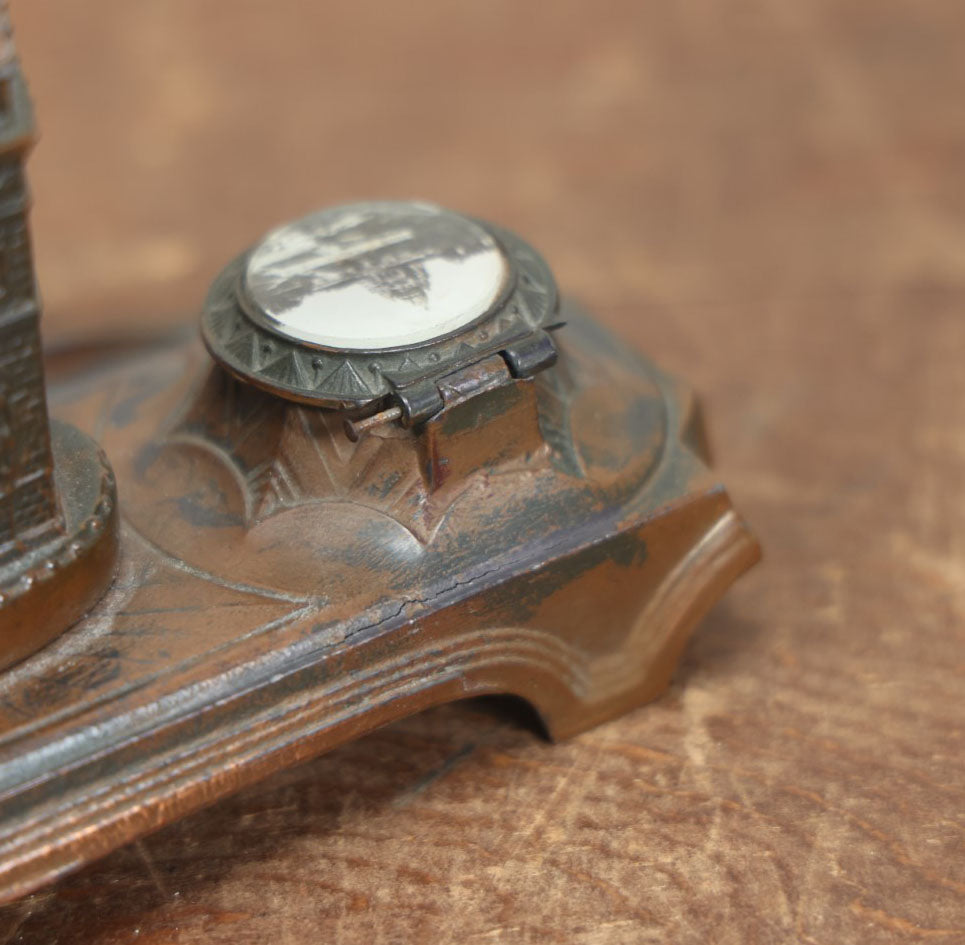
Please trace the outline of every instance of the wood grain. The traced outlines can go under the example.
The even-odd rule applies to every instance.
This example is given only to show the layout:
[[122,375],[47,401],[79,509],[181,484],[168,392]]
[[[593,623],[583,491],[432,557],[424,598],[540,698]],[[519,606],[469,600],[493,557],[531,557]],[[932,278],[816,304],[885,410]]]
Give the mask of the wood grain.
[[36,235],[51,344],[91,334],[157,330],[196,305],[216,268],[271,224],[321,204],[363,195],[420,195],[512,226],[544,251],[562,282],[635,344],[704,391],[722,475],[764,544],[767,559],[699,630],[672,691],[657,704],[559,746],[544,743],[505,706],[467,703],[428,712],[275,778],[169,828],[0,913],[0,942],[44,943],[467,942],[884,943],[965,941],[965,369],[964,7],[950,0],[811,0],[561,3],[296,4],[215,3],[33,0],[14,9],[45,135],[35,155]]

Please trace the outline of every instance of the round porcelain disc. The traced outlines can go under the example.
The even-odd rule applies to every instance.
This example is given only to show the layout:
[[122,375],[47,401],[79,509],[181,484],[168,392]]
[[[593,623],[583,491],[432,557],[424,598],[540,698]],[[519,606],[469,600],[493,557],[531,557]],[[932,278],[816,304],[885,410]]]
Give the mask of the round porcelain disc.
[[369,351],[418,345],[448,335],[484,316],[501,298],[510,270],[505,254],[487,229],[464,217],[430,204],[403,202],[371,202],[326,209],[273,231],[250,253],[243,279],[249,315],[274,332],[301,343],[346,351]]

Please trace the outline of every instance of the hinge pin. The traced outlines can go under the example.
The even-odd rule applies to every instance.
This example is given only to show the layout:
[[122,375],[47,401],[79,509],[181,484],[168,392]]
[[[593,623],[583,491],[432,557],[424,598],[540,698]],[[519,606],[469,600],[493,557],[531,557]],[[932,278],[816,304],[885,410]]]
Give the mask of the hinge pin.
[[365,434],[375,428],[400,419],[403,415],[403,409],[397,405],[370,416],[357,420],[346,419],[343,424],[346,435],[350,441],[357,442]]

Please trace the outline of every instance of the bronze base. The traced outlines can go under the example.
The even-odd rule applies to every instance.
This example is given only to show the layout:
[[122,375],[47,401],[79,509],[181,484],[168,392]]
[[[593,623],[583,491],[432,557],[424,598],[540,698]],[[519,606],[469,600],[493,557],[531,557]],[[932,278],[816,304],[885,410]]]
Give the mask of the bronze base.
[[210,363],[198,343],[170,347],[51,390],[56,411],[97,434],[116,469],[123,509],[121,564],[116,585],[89,618],[0,680],[0,899],[10,899],[262,777],[426,706],[476,695],[510,692],[533,704],[553,738],[569,736],[653,699],[665,689],[693,626],[737,576],[758,560],[759,548],[709,469],[699,409],[692,394],[570,307],[558,366],[531,379],[508,380],[487,362],[439,381],[446,412],[415,429],[384,422],[352,442],[343,430],[344,413],[284,401],[238,382]]
[[93,440],[69,424],[52,421],[51,436],[56,486],[64,520],[64,533],[15,558],[11,563],[0,568],[0,669],[17,662],[40,649],[90,611],[111,584],[117,559],[118,535],[114,476],[103,452]]

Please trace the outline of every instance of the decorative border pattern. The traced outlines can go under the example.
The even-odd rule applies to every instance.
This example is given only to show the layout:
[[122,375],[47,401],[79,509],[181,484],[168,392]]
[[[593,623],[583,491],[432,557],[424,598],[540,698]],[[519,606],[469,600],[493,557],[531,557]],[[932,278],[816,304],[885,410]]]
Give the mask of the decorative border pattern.
[[0,610],[25,594],[34,590],[40,592],[40,586],[60,572],[70,567],[89,550],[101,541],[110,528],[116,507],[116,486],[114,474],[103,450],[93,444],[100,469],[100,479],[97,500],[89,514],[66,533],[39,548],[36,555],[29,553],[25,556],[31,563],[21,570],[10,568],[11,574],[2,575],[8,579],[0,583]]
[[392,351],[346,352],[313,347],[277,335],[260,326],[246,314],[239,299],[239,281],[250,250],[230,263],[216,278],[202,311],[202,337],[212,357],[237,378],[290,400],[330,408],[359,407],[376,402],[397,389],[437,378],[534,336],[549,327],[558,309],[558,293],[550,268],[538,253],[514,234],[480,221],[474,221],[487,228],[507,255],[512,271],[507,294],[487,316],[448,336],[420,345]]

